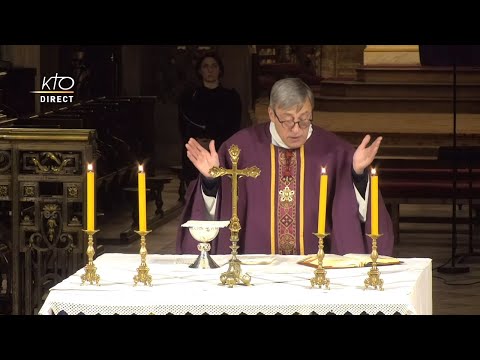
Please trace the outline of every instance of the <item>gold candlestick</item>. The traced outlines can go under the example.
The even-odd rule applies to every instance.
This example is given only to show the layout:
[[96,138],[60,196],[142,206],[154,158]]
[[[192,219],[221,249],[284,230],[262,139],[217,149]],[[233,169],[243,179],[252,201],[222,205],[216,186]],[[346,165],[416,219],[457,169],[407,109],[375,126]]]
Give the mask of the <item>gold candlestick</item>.
[[92,285],[94,281],[99,286],[100,276],[96,272],[96,267],[93,263],[93,259],[95,251],[93,244],[93,235],[100,230],[83,230],[88,236],[88,244],[86,254],[87,252],[88,262],[85,268],[85,273],[81,276],[82,284],[83,285],[88,282]]
[[152,286],[151,281],[152,283],[152,277],[149,273],[149,269],[146,263],[147,250],[146,247],[146,237],[152,230],[148,230],[144,231],[134,231],[141,236],[141,242],[140,251],[141,263],[137,270],[137,275],[133,277],[135,287],[140,281],[146,285]]
[[255,178],[260,175],[261,170],[255,166],[243,169],[237,169],[240,152],[241,151],[237,145],[232,144],[228,150],[232,163],[232,168],[228,169],[221,167],[213,167],[209,172],[211,176],[216,177],[227,175],[230,175],[232,179],[232,216],[229,227],[231,234],[230,240],[233,244],[230,246],[232,258],[229,261],[229,267],[227,271],[221,274],[220,280],[223,285],[227,284],[229,288],[241,282],[246,285],[250,285],[251,278],[249,274],[241,275],[241,264],[237,257],[238,251],[237,253],[238,247],[237,243],[239,239],[238,235],[241,228],[240,222],[237,214],[238,190],[238,176],[245,176]]
[[383,291],[383,281],[380,277],[380,272],[377,267],[378,252],[377,251],[377,239],[383,235],[381,234],[367,234],[372,240],[372,253],[371,251],[372,266],[368,274],[368,278],[364,282],[366,290],[371,285],[375,290],[378,287],[379,290]]
[[323,260],[325,255],[324,250],[324,246],[323,239],[330,234],[326,233],[312,233],[319,238],[319,249],[317,255],[318,266],[314,273],[316,275],[310,280],[312,289],[317,284],[320,288],[324,286],[329,289],[330,280],[326,276],[326,271],[323,267]]

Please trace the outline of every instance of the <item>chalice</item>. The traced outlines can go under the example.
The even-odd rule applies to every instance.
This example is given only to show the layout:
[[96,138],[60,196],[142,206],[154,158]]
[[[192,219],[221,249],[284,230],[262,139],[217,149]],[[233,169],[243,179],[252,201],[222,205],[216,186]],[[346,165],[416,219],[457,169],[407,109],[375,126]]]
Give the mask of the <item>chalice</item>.
[[199,242],[197,247],[200,253],[196,260],[188,267],[193,268],[210,269],[219,267],[219,265],[213,260],[209,254],[211,247],[210,243],[218,234],[220,229],[228,226],[231,221],[212,221],[190,220],[180,226],[189,228],[189,231],[193,238]]

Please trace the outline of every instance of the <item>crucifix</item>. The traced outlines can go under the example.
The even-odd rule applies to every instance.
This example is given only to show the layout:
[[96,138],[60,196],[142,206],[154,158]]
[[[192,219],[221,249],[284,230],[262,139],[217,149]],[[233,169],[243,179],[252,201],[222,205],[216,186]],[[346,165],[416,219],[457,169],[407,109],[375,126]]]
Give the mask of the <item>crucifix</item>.
[[232,162],[232,168],[228,169],[221,167],[214,167],[209,170],[210,175],[215,178],[220,176],[229,175],[232,180],[232,215],[229,227],[231,233],[230,240],[233,244],[230,246],[232,258],[229,261],[229,267],[227,271],[221,274],[220,279],[223,285],[227,284],[230,289],[241,281],[246,285],[250,285],[251,276],[247,274],[242,275],[241,270],[240,261],[237,257],[239,234],[241,227],[237,212],[238,192],[238,177],[246,176],[255,178],[260,174],[261,170],[255,166],[242,169],[237,168],[240,152],[241,151],[237,145],[234,144],[230,146],[228,151]]

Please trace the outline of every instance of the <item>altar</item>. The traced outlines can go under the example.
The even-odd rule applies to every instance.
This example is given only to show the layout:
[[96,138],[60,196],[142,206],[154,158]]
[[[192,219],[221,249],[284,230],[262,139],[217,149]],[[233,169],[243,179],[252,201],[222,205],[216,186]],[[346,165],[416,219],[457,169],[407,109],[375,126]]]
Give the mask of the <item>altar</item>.
[[152,278],[152,287],[141,284],[134,286],[133,278],[140,263],[140,256],[135,254],[106,253],[94,260],[100,279],[100,285],[80,285],[83,268],[52,288],[39,312],[40,315],[74,314],[136,315],[191,314],[210,314],[214,315],[227,314],[286,314],[373,314],[432,315],[432,263],[430,258],[403,258],[401,264],[379,267],[384,284],[384,291],[371,289],[364,290],[364,281],[370,268],[327,269],[327,275],[330,279],[330,290],[323,288],[311,288],[310,281],[316,269],[296,263],[305,256],[283,255],[239,255],[243,272],[252,276],[251,286],[237,285],[232,288],[221,285],[220,274],[226,271],[230,255],[212,255],[213,259],[221,266],[216,269],[196,269],[188,267],[197,257],[193,255],[147,255],[147,262]]

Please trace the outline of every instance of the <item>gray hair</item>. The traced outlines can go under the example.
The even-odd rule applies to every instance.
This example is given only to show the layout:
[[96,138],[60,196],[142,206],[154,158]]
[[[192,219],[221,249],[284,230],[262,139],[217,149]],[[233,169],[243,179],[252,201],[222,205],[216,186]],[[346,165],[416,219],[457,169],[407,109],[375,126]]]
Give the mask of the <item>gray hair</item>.
[[286,78],[278,81],[272,87],[270,94],[270,106],[273,110],[278,107],[283,109],[287,109],[296,106],[302,106],[306,102],[307,98],[314,109],[314,98],[313,93],[308,85],[299,78]]

